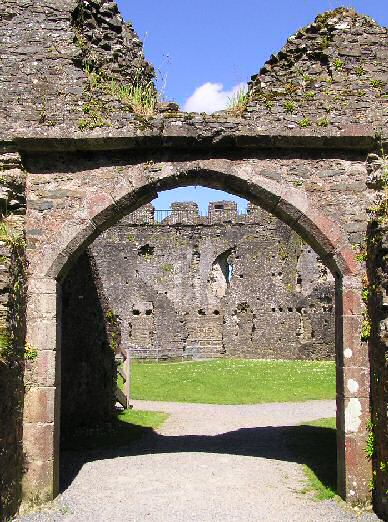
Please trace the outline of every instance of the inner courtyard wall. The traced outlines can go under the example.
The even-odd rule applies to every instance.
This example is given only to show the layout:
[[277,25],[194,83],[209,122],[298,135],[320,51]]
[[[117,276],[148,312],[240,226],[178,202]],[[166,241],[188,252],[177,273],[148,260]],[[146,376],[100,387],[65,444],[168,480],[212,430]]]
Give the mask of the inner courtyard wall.
[[335,354],[334,340],[334,278],[309,246],[285,224],[259,207],[249,204],[247,214],[238,214],[236,203],[229,201],[210,202],[207,216],[200,216],[196,203],[172,203],[170,212],[159,221],[150,204],[129,215],[100,236],[88,250],[93,258],[110,307],[120,322],[122,331],[122,348],[129,349],[134,358],[148,359],[232,357],[294,359],[333,359]]

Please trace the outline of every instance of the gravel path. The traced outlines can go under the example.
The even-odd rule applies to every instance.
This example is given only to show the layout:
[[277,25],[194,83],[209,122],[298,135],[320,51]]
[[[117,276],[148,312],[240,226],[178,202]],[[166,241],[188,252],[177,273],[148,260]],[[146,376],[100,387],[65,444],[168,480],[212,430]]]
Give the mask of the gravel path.
[[344,505],[334,501],[316,502],[309,494],[301,494],[304,477],[301,466],[291,454],[284,443],[289,433],[297,433],[297,425],[307,421],[336,415],[334,401],[317,401],[294,403],[230,406],[134,401],[134,408],[168,412],[171,416],[157,433],[147,433],[128,450],[123,449],[115,451],[84,454],[65,454],[63,472],[68,485],[51,510],[17,519],[26,522],[79,522],[86,521],[101,522],[146,521],[152,522],[277,521],[330,522],[377,521],[377,517],[370,513],[359,516]]

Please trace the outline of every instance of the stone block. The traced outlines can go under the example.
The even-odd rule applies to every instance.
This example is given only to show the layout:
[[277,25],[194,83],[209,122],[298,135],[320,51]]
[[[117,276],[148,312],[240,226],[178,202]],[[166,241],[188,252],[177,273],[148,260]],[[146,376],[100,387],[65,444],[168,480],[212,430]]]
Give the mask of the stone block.
[[369,398],[363,398],[349,397],[344,400],[345,436],[350,435],[354,436],[355,440],[358,440],[362,448],[365,448],[367,433],[367,425],[370,419],[370,405]]
[[369,484],[372,478],[372,463],[366,457],[365,453],[366,437],[366,433],[364,433],[346,435],[344,440],[346,469],[345,474],[345,482],[346,500],[351,503],[354,502],[370,502],[371,493],[369,488]]
[[337,367],[336,372],[337,378],[336,382],[337,390],[337,395],[347,398],[355,397],[362,398],[368,398],[370,391],[370,368],[348,367]]
[[58,233],[53,242],[42,246],[34,252],[29,266],[34,278],[49,278],[60,279],[70,263],[72,259],[78,255],[80,250],[88,245],[98,235],[95,224],[89,220],[85,219],[70,222],[63,228],[64,223],[58,223]]
[[57,404],[56,404],[58,392],[56,388],[52,387],[32,387],[26,391],[24,406],[24,420],[28,423],[52,423],[56,420],[56,410]]
[[304,191],[290,188],[283,192],[282,197],[273,211],[274,214],[279,217],[282,221],[291,226],[296,222],[298,222],[302,217],[304,213],[308,208],[308,199]]
[[101,193],[95,194],[88,196],[84,204],[86,217],[92,221],[96,227],[103,225],[107,221],[113,217],[117,210],[115,206],[115,202],[111,195],[103,192]]
[[40,350],[38,353],[37,359],[31,363],[33,367],[32,371],[36,385],[47,387],[53,387],[59,385],[60,381],[60,352],[49,350]]
[[336,247],[342,243],[343,239],[343,234],[338,225],[320,213],[313,209],[309,208],[302,215],[297,224],[297,230],[300,234],[314,249],[319,255],[323,257],[334,254]]
[[31,294],[28,299],[27,309],[27,313],[30,320],[34,321],[38,320],[55,321],[57,317],[57,294],[41,293],[43,294]]
[[361,297],[361,289],[344,288],[343,293],[343,299],[342,303],[343,309],[343,315],[347,316],[348,315],[361,315],[365,307]]
[[337,355],[338,364],[342,366],[361,367],[366,367],[369,365],[368,358],[368,343],[361,340],[362,323],[364,319],[362,315],[352,315],[350,316],[336,316],[336,343],[338,347],[343,347]]
[[54,488],[56,483],[55,474],[55,463],[51,460],[43,462],[41,461],[33,461],[29,462],[25,473],[22,480],[23,505],[26,510],[32,505],[46,502],[52,500],[57,493]]
[[32,278],[32,277],[28,279],[28,295],[35,294],[53,294],[57,292],[57,281],[53,278]]
[[277,182],[281,182],[282,176],[280,171],[270,170],[262,170],[261,172],[260,170],[260,175],[267,178],[271,179]]
[[27,329],[27,342],[38,350],[58,350],[58,344],[59,334],[58,330],[60,326],[56,321],[55,317],[51,319],[33,318],[35,316],[28,316]]
[[44,462],[53,461],[55,456],[55,445],[54,424],[52,423],[41,424],[31,423],[24,423],[23,430],[23,441],[27,462]]
[[336,250],[334,254],[338,266],[340,270],[341,274],[349,276],[360,275],[362,270],[362,266],[356,259],[354,250],[347,246],[342,246]]

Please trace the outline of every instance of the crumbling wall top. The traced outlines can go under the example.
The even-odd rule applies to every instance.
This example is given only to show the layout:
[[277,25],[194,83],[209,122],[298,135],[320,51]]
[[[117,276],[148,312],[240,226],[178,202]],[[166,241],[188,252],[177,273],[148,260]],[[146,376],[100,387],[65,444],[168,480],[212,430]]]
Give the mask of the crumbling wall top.
[[253,76],[249,86],[249,101],[247,109],[248,116],[261,121],[264,127],[269,120],[278,126],[282,125],[290,129],[295,128],[317,127],[324,128],[332,126],[340,128],[345,124],[370,124],[380,128],[386,125],[388,116],[388,73],[387,69],[388,51],[388,31],[369,17],[359,14],[352,9],[339,8],[317,16],[313,23],[302,29],[289,38],[285,46],[268,60],[257,75]]
[[[0,141],[17,142],[16,148],[42,147],[45,140],[57,139],[56,148],[109,148],[109,140],[116,140],[115,149],[143,140],[146,147],[171,146],[178,142],[180,147],[256,147],[258,138],[264,137],[264,145],[273,145],[281,136],[309,137],[295,146],[308,146],[314,137],[323,137],[322,143],[327,147],[333,137],[360,137],[368,142],[386,126],[388,117],[387,81],[388,31],[369,18],[346,9],[340,9],[320,15],[312,24],[290,37],[285,47],[268,61],[250,84],[246,110],[238,114],[228,112],[212,115],[179,112],[177,105],[157,103],[153,81],[154,69],[144,58],[142,45],[131,25],[124,22],[115,3],[107,0],[59,0],[54,3],[48,0],[4,0],[0,6],[0,41],[5,51],[2,57],[2,73],[0,77]],[[141,86],[142,101],[136,109],[129,99],[130,90]]]

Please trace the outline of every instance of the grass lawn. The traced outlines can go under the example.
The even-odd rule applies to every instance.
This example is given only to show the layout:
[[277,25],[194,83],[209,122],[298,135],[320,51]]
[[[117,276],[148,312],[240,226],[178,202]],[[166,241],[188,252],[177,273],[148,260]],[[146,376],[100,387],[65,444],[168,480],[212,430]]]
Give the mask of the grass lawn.
[[295,431],[288,442],[288,446],[294,454],[295,460],[302,463],[306,477],[306,487],[302,489],[302,493],[314,492],[316,500],[324,500],[336,497],[337,478],[336,439],[336,422],[335,418],[327,418],[305,423]]
[[123,423],[136,425],[142,427],[157,429],[162,425],[169,416],[167,413],[150,411],[136,410],[131,409],[122,411],[118,416],[118,420]]
[[216,360],[175,363],[147,363],[133,362],[131,372],[131,393],[133,399],[220,404],[252,404],[257,403],[303,401],[318,399],[335,399],[335,362],[319,361],[279,361],[257,360],[220,359]]
[[148,431],[160,427],[168,417],[167,413],[149,411],[135,410],[125,410],[110,421],[92,428],[82,428],[77,430],[63,441],[62,448],[68,450],[88,450],[116,448],[130,445],[131,442],[145,435]]

